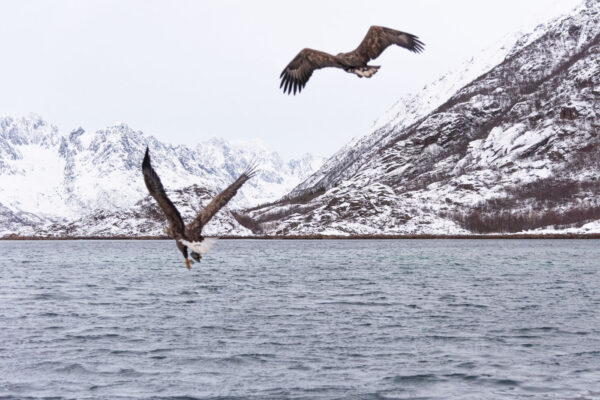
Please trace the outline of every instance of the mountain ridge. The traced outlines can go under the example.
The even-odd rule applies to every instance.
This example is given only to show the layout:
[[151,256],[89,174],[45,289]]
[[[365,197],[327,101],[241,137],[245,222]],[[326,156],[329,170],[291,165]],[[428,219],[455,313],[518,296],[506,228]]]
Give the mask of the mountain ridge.
[[[106,221],[105,234],[133,234],[139,224],[134,220],[122,224],[121,228],[109,229],[108,214],[113,214],[115,225],[124,221],[119,217],[128,214],[141,217],[139,208],[146,209],[152,205],[141,177],[140,167],[145,147],[149,145],[156,168],[169,192],[173,194],[175,203],[179,195],[195,206],[180,205],[184,213],[192,213],[200,207],[197,199],[189,198],[192,193],[202,194],[201,198],[205,201],[230,184],[252,160],[259,161],[262,169],[258,176],[249,182],[232,201],[231,207],[240,208],[277,198],[282,195],[321,163],[322,159],[307,154],[296,160],[284,161],[277,153],[269,151],[257,142],[230,142],[214,138],[190,147],[165,143],[121,123],[93,132],[79,128],[67,133],[60,133],[58,129],[37,115],[22,118],[0,117],[0,213],[3,222],[0,226],[0,234],[61,234],[71,229],[82,234],[102,234],[97,230],[99,217]],[[234,218],[230,217],[216,223],[215,232],[247,232]],[[162,229],[155,220],[148,232],[161,233]]]
[[[598,146],[598,100],[600,3],[588,0],[573,13],[539,26],[533,32],[518,39],[512,47],[503,49],[505,56],[497,65],[477,76],[435,107],[425,101],[433,110],[398,118],[388,111],[388,122],[379,123],[369,135],[351,143],[324,163],[323,167],[281,200],[261,209],[249,210],[248,214],[266,234],[447,234],[502,232],[509,228],[518,231],[536,229],[580,229],[600,218],[595,203],[599,189],[592,178],[598,172],[593,155]],[[560,198],[551,202],[537,195],[528,185],[532,185],[553,199],[552,188],[558,186],[573,192],[573,198]],[[577,162],[590,171],[577,175],[571,173]],[[402,101],[395,109],[410,109]]]
[[[63,236],[160,235],[165,222],[156,206],[146,194],[137,169],[145,146],[150,143],[157,169],[175,203],[181,206],[183,216],[189,217],[237,175],[253,156],[263,157],[269,166],[258,181],[250,182],[232,202],[228,211],[219,214],[206,233],[217,235],[460,235],[502,233],[552,234],[558,232],[595,233],[600,232],[600,88],[600,1],[586,0],[574,12],[540,25],[527,35],[514,35],[429,85],[421,93],[405,97],[381,117],[368,133],[354,139],[325,161],[309,156],[286,164],[276,154],[244,149],[215,138],[193,148],[166,144],[121,124],[91,133],[79,128],[65,135],[38,117],[17,127],[0,118],[0,188],[25,187],[26,175],[39,188],[29,197],[0,191],[0,215],[4,222],[0,232]],[[51,149],[58,149],[59,159],[55,160]]]

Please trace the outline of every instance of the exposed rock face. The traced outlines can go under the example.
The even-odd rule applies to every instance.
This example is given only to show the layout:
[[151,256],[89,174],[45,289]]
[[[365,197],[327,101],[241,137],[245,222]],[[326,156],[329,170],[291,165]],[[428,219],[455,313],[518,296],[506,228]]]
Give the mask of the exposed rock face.
[[373,233],[406,234],[425,233],[430,234],[521,231],[542,228],[550,229],[586,224],[599,219],[600,169],[600,2],[588,0],[573,14],[553,21],[520,38],[514,45],[489,56],[498,63],[451,94],[443,80],[425,88],[422,94],[410,98],[394,107],[369,135],[352,142],[331,158],[315,173],[278,203],[246,211],[266,234],[368,234]]
[[263,172],[247,184],[229,206],[238,213],[222,212],[206,229],[207,234],[444,234],[571,230],[600,233],[600,50],[600,1],[588,0],[574,13],[538,27],[534,32],[495,47],[469,61],[464,67],[425,87],[421,93],[402,99],[376,123],[371,132],[349,143],[321,166],[321,160],[310,156],[287,163],[259,146],[213,140],[194,147],[168,145],[121,124],[93,133],[78,129],[65,136],[40,118],[0,119],[0,236],[11,234],[49,234],[83,236],[140,235],[160,235],[165,222],[147,194],[139,170],[145,146],[150,145],[155,166],[185,217],[191,217],[209,198],[228,185],[254,157],[260,159]]
[[[60,134],[56,128],[39,117],[34,116],[26,118],[0,118],[0,236],[13,234],[38,235],[108,236],[117,235],[160,235],[165,222],[146,190],[141,173],[141,163],[146,145],[150,146],[153,163],[174,201],[185,216],[190,218],[211,198],[237,178],[252,159],[260,163],[261,173],[245,185],[231,203],[232,208],[241,208],[277,199],[319,167],[323,160],[310,155],[288,162],[256,143],[231,143],[218,139],[209,140],[194,147],[176,146],[164,143],[122,124],[92,133],[79,128],[66,135]],[[226,209],[206,227],[209,234],[246,234],[251,232],[239,224]]]

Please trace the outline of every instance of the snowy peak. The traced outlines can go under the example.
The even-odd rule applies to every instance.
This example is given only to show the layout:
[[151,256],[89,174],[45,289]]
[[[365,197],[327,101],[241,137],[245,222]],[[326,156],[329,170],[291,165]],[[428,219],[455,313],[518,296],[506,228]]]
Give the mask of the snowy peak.
[[[145,149],[149,147],[153,165],[161,177],[167,189],[186,202],[201,190],[207,196],[217,194],[238,177],[251,161],[256,161],[261,167],[261,173],[246,184],[230,204],[235,208],[246,207],[277,199],[320,166],[321,159],[310,156],[288,162],[258,143],[228,142],[221,139],[212,139],[192,147],[170,145],[134,129],[125,124],[118,124],[91,133],[80,128],[61,135],[55,127],[36,116],[19,119],[7,118],[0,119],[0,200],[7,223],[0,223],[0,234],[20,233],[16,226],[22,226],[25,232],[31,233],[34,226],[41,230],[39,220],[52,225],[55,231],[66,233],[65,227],[71,225],[71,231],[83,234],[90,229],[85,224],[97,224],[100,215],[105,224],[104,234],[135,234],[135,230],[124,228],[138,225],[132,221],[121,221],[123,213],[132,216],[141,214],[139,208],[147,205],[147,191],[144,185],[140,168]],[[231,216],[220,221],[230,230],[245,231]],[[118,217],[122,228],[107,229]],[[217,233],[220,229],[218,223],[212,229]],[[150,226],[160,229],[155,220]],[[162,228],[153,233],[160,235]]]
[[35,162],[36,150],[42,152],[57,145],[59,141],[58,131],[56,127],[45,122],[39,116],[31,115],[30,117],[16,119],[8,117],[4,118],[0,118],[0,174],[13,175],[23,175],[29,165]]
[[21,118],[15,119],[10,117],[0,118],[0,138],[5,144],[20,145],[36,144],[55,145],[58,137],[58,131],[56,127],[47,123],[39,116],[33,114],[26,118]]
[[[396,133],[410,127],[446,103],[466,86],[473,87],[473,82],[499,64],[521,53],[524,48],[534,42],[540,44],[539,39],[551,32],[560,47],[560,39],[577,37],[580,42],[574,47],[570,38],[567,47],[571,53],[576,53],[589,41],[595,30],[594,21],[597,17],[600,1],[588,0],[575,10],[573,15],[562,16],[546,24],[539,25],[531,32],[524,34],[518,32],[509,34],[503,39],[487,48],[467,61],[461,66],[427,85],[418,93],[402,98],[376,121],[372,129],[361,136],[355,138],[326,161],[321,168],[292,191],[287,197],[294,197],[326,188],[331,188],[341,181],[353,175],[361,164],[374,155],[378,148],[385,147],[394,138]],[[522,68],[526,68],[533,63],[542,69],[550,67],[534,60],[522,63]],[[541,54],[542,57],[554,57],[549,54]],[[560,59],[552,59],[558,63]]]
[[350,143],[328,160],[318,171],[278,202],[247,212],[264,233],[277,234],[438,234],[510,232],[544,229],[585,229],[600,219],[600,207],[596,200],[600,192],[600,162],[600,14],[600,2],[589,1],[574,14],[559,18],[514,41],[512,46],[501,45],[485,60],[470,60],[467,68],[449,75],[427,87],[422,93],[402,100],[378,122],[370,133]]
[[426,116],[449,99],[457,91],[504,60],[513,47],[520,36],[516,34],[511,34],[484,50],[464,63],[454,71],[449,72],[427,85],[420,92],[402,98],[376,121],[371,130],[360,136],[353,139],[325,162],[320,169],[294,189],[287,197],[295,197],[318,190],[334,186],[337,182],[354,174],[361,163],[373,154],[380,147],[386,145],[396,131],[407,128]]

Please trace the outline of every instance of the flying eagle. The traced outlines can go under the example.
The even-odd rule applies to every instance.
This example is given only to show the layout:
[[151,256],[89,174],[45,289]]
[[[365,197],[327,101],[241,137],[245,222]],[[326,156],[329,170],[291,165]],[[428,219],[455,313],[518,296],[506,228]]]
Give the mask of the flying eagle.
[[175,239],[178,248],[184,256],[186,267],[190,270],[190,261],[188,257],[188,248],[191,249],[191,257],[198,262],[201,260],[201,254],[206,253],[214,243],[214,239],[204,238],[201,234],[202,229],[209,221],[237,192],[242,185],[256,174],[256,166],[252,163],[239,178],[228,187],[216,196],[211,201],[199,214],[192,222],[184,226],[182,218],[178,210],[167,196],[163,186],[159,177],[153,168],[152,169],[148,148],[146,148],[145,156],[142,165],[142,170],[146,186],[151,196],[155,199],[165,215],[168,221],[169,225],[167,232],[169,236]]
[[380,66],[366,65],[369,61],[377,58],[388,46],[395,44],[416,53],[420,53],[424,48],[424,44],[414,35],[384,27],[376,26],[371,26],[362,42],[354,51],[339,54],[335,56],[324,52],[307,48],[301,50],[298,54],[286,67],[280,75],[281,81],[280,88],[283,88],[284,93],[299,93],[304,87],[314,71],[318,69],[330,67],[340,68],[349,73],[354,73],[360,78],[364,77],[369,78],[377,72]]

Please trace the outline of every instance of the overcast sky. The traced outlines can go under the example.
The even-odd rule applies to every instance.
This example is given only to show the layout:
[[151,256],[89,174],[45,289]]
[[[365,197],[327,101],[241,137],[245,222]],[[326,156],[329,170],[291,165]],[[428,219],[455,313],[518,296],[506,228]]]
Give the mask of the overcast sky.
[[[168,0],[62,1],[0,0],[0,116],[24,116],[34,111],[66,132],[81,126],[88,130],[96,130],[121,121],[167,142],[193,144],[214,136],[242,140],[257,138],[265,145],[286,157],[296,157],[305,152],[328,156],[354,137],[368,130],[375,120],[404,94],[415,91],[507,34],[531,26],[573,8],[580,0],[525,0],[333,1],[194,1]],[[383,66],[371,79],[360,79],[343,71],[330,69],[315,72],[301,95],[286,96],[279,89],[279,73],[303,47],[309,47],[333,53],[353,50],[360,42],[373,23],[416,34],[426,43],[425,53],[417,55],[396,47],[388,49],[374,64]]]

